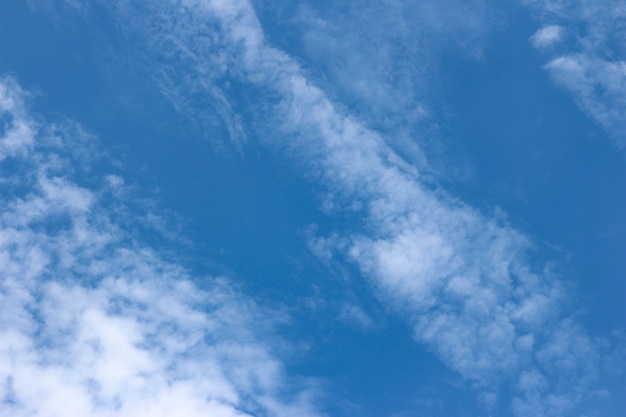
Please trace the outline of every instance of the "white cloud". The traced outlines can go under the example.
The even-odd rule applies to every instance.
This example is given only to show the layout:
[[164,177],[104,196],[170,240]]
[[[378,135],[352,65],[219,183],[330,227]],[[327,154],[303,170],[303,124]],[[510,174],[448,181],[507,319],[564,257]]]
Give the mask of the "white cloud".
[[[302,41],[303,49],[297,53],[307,56],[318,68],[306,68],[321,74],[320,78],[326,92],[348,103],[352,112],[358,111],[362,118],[378,128],[398,129],[416,128],[428,118],[428,107],[433,104],[429,95],[430,86],[439,82],[436,71],[430,71],[442,51],[449,48],[458,53],[480,56],[480,42],[494,25],[496,20],[483,0],[460,1],[454,0],[434,1],[428,0],[417,2],[393,1],[384,3],[369,1],[361,2],[357,5],[351,2],[339,2],[332,8],[305,1],[300,3],[295,18],[298,26],[294,30],[298,41]],[[273,12],[272,5],[267,5],[268,10],[268,14]],[[332,82],[323,82],[328,77]]]
[[608,131],[613,133],[616,139],[616,146],[622,151],[626,151],[626,137],[624,133],[626,129],[626,95],[622,92],[626,91],[626,61],[613,62],[585,54],[561,56],[552,60],[545,66],[556,83],[573,93],[575,99],[580,108],[594,117]]
[[623,34],[626,29],[626,8],[621,0],[594,1],[588,0],[565,1],[561,0],[521,0],[534,10],[541,20],[551,24],[536,32],[530,40],[535,47],[542,48],[553,45],[561,38],[561,32],[565,30],[573,35],[576,41],[552,52],[550,61],[545,67],[549,72],[556,84],[569,91],[580,108],[606,130],[616,146],[622,153],[626,152],[626,100],[624,92],[626,84],[626,47],[623,41]]
[[15,83],[9,78],[4,77],[0,79],[0,111],[3,115],[1,120],[0,132],[2,135],[2,140],[0,143],[0,161],[7,157],[22,154],[32,145],[33,138],[35,134],[35,126],[31,121],[24,118],[25,109],[22,100],[23,93]]
[[[533,268],[528,260],[533,244],[526,236],[503,222],[487,217],[422,180],[415,168],[407,164],[389,147],[381,136],[338,108],[320,88],[311,83],[293,59],[267,43],[251,5],[245,1],[215,2],[183,2],[188,11],[159,3],[156,19],[162,14],[175,14],[179,20],[175,26],[159,26],[160,33],[148,31],[145,36],[177,40],[192,63],[169,68],[180,79],[203,75],[198,69],[226,65],[231,76],[271,98],[265,100],[261,97],[255,108],[271,133],[262,139],[264,143],[289,155],[313,179],[327,188],[334,201],[327,205],[358,217],[362,222],[361,230],[340,230],[330,237],[314,240],[313,248],[327,259],[333,252],[341,253],[356,263],[382,300],[406,317],[413,327],[415,338],[438,354],[441,360],[483,391],[493,393],[502,385],[512,386],[516,395],[510,406],[518,416],[562,416],[574,410],[583,400],[597,376],[594,370],[598,364],[599,348],[583,329],[569,320],[563,306],[566,295],[559,280],[547,269]],[[188,27],[199,24],[191,33],[203,28],[223,45],[220,54],[207,54],[188,40]],[[212,81],[209,76],[195,85],[199,88]],[[209,30],[199,17],[213,25]],[[494,405],[494,396],[490,394],[488,403]]]
[[[527,238],[509,227],[484,217],[472,209],[440,192],[430,191],[421,184],[418,175],[390,150],[379,136],[365,128],[357,121],[341,114],[319,88],[310,84],[288,57],[268,45],[256,50],[243,52],[243,67],[251,73],[250,80],[273,88],[281,93],[283,100],[275,110],[276,122],[280,122],[285,138],[269,144],[283,148],[300,160],[306,160],[318,178],[352,208],[352,201],[360,201],[369,232],[351,235],[347,252],[379,291],[379,295],[408,316],[413,324],[416,338],[430,347],[453,369],[480,386],[495,387],[504,382],[521,378],[526,369],[537,367],[548,382],[548,388],[538,398],[534,410],[542,409],[544,415],[561,415],[572,409],[580,399],[579,394],[594,376],[587,373],[597,358],[592,354],[579,356],[575,373],[557,371],[548,360],[538,364],[535,354],[546,349],[542,335],[561,323],[559,307],[563,297],[559,282],[543,271],[532,272],[525,258],[531,246]],[[593,350],[593,343],[581,328],[572,333]],[[549,300],[541,322],[530,312],[541,307],[541,300]],[[256,24],[244,33],[254,33],[257,41],[248,43],[257,47],[261,38]],[[228,22],[225,26],[226,33],[239,33],[238,23]],[[526,403],[523,390],[515,404]],[[563,398],[558,408],[553,403],[555,398]],[[528,415],[521,407],[518,415]],[[241,13],[253,13],[242,7]]]
[[[200,287],[182,267],[166,260],[113,222],[109,208],[120,202],[104,202],[104,193],[78,184],[76,178],[86,179],[72,171],[80,169],[66,153],[75,151],[76,141],[57,125],[55,138],[45,137],[50,128],[36,124],[23,103],[24,94],[13,80],[4,77],[0,82],[0,118],[6,122],[0,140],[0,149],[11,149],[4,156],[13,160],[9,166],[0,162],[0,172],[5,182],[19,186],[3,188],[0,210],[0,414],[15,416],[193,416],[238,417],[258,415],[282,417],[319,415],[311,405],[315,390],[307,383],[288,378],[271,339],[272,324],[282,316],[264,310],[236,291],[226,279],[204,278]],[[107,180],[119,190],[123,185],[120,175],[108,175]]]
[[[153,272],[150,276],[109,278],[88,289],[84,284],[51,282],[30,290],[37,298],[21,305],[27,324],[3,326],[2,345],[4,393],[2,407],[13,415],[28,415],[35,413],[54,416],[115,415],[210,415],[226,416],[246,414],[237,410],[254,409],[254,405],[245,403],[245,395],[258,396],[257,401],[275,389],[275,384],[280,378],[280,365],[258,341],[241,339],[237,332],[245,331],[254,312],[218,285],[206,292],[201,291],[188,281],[165,280],[158,271],[144,271]],[[14,299],[14,291],[29,292],[15,283],[13,288],[2,295]],[[238,326],[234,333],[229,326]],[[147,262],[140,258],[134,262]]]
[[374,325],[373,321],[362,308],[357,305],[346,303],[345,302],[340,311],[339,315],[339,319],[349,324],[354,325],[362,329],[370,329]]
[[557,25],[548,25],[550,26],[545,26],[540,29],[530,38],[531,42],[535,48],[541,49],[549,47],[554,45],[560,41],[562,37],[563,28]]

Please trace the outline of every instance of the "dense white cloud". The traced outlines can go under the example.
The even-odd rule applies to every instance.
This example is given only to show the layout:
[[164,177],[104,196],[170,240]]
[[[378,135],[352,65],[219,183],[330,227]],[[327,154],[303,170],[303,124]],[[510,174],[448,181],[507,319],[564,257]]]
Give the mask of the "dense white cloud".
[[119,202],[106,196],[124,186],[118,173],[99,178],[90,174],[98,189],[81,184],[89,181],[75,157],[95,159],[94,153],[85,156],[80,142],[94,140],[74,129],[36,123],[24,104],[24,93],[10,77],[0,79],[0,117],[4,124],[0,144],[5,160],[0,162],[3,186],[0,214],[0,414],[8,416],[206,416],[227,417],[260,415],[281,417],[318,415],[311,405],[314,389],[291,379],[289,387],[282,363],[277,358],[271,328],[283,316],[261,308],[236,291],[225,278],[195,279],[179,265],[162,259],[159,253],[144,245],[114,221]]
[[626,7],[623,1],[617,0],[599,1],[585,0],[568,1],[558,0],[521,0],[534,10],[541,20],[550,24],[537,32],[531,39],[533,45],[547,51],[545,47],[559,41],[565,30],[573,42],[565,43],[563,47],[550,49],[550,62],[545,66],[556,83],[570,92],[581,109],[600,124],[609,134],[620,151],[626,151],[626,95],[623,93],[626,87],[626,47],[623,41],[623,34],[626,29]]

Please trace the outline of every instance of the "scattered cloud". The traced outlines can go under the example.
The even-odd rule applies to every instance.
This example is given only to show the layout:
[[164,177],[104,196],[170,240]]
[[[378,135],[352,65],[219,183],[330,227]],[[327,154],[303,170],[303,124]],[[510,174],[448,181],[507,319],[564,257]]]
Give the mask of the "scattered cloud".
[[[358,227],[310,240],[315,251],[326,259],[339,255],[356,263],[380,299],[410,322],[416,340],[436,352],[439,358],[482,392],[483,402],[494,408],[500,388],[508,385],[514,394],[509,406],[517,416],[565,416],[580,408],[597,389],[604,348],[570,317],[565,306],[568,299],[566,285],[547,267],[532,263],[533,240],[501,220],[491,218],[428,183],[414,166],[408,165],[389,145],[385,137],[339,107],[321,87],[311,82],[297,61],[268,42],[252,5],[245,1],[191,1],[146,3],[139,9],[122,2],[110,7],[128,26],[142,35],[155,54],[166,57],[154,69],[165,93],[184,111],[197,112],[196,99],[209,97],[213,107],[227,109],[223,119],[234,120],[234,107],[226,78],[259,91],[259,99],[247,110],[257,113],[260,141],[292,158],[309,178],[328,189],[327,206],[362,220]],[[621,149],[623,145],[623,90],[625,74],[622,57],[611,55],[612,36],[623,10],[615,1],[608,7],[592,7],[590,2],[575,3],[556,1],[528,1],[547,22],[530,40],[539,48],[556,45],[564,31],[576,38],[572,22],[585,25],[588,34],[579,37],[576,53],[565,53],[554,47],[555,55],[546,66],[557,83],[572,92],[580,107],[607,129]],[[49,189],[78,196],[63,211],[88,212],[93,205],[60,179],[48,179]],[[41,262],[29,265],[35,275],[44,268],[47,251],[41,249],[31,254]],[[223,406],[236,407],[238,397],[225,392],[215,394]],[[132,332],[133,324],[120,320],[120,332]],[[273,386],[258,382],[258,392],[273,392]],[[154,337],[151,332],[134,336],[138,341]],[[19,291],[25,301],[33,297],[27,290]],[[235,387],[256,386],[251,381],[238,385],[228,379]],[[254,381],[268,381],[262,375],[249,378]],[[372,88],[364,92],[376,97],[378,90]],[[161,326],[148,320],[146,329]],[[41,197],[43,206],[54,204]]]
[[[282,151],[298,163],[308,177],[327,188],[334,207],[361,219],[362,228],[336,231],[334,235],[313,241],[314,250],[325,258],[339,254],[354,262],[384,302],[407,318],[413,327],[415,339],[437,353],[441,360],[487,395],[484,402],[493,407],[498,400],[495,396],[501,386],[511,386],[515,394],[510,406],[517,416],[563,416],[582,406],[598,380],[597,372],[601,349],[582,327],[570,319],[564,306],[568,296],[564,284],[547,267],[536,266],[530,261],[534,245],[530,239],[501,220],[490,218],[424,181],[420,172],[397,155],[383,137],[333,103],[322,89],[311,82],[295,60],[267,42],[253,7],[245,1],[186,2],[148,7],[155,16],[147,15],[144,21],[161,20],[162,15],[172,15],[176,24],[162,26],[145,34],[158,45],[160,39],[167,39],[178,49],[173,53],[184,52],[189,65],[179,63],[167,70],[177,80],[198,79],[193,88],[214,90],[216,81],[197,70],[224,66],[230,77],[264,93],[253,109],[265,123],[258,129],[272,133],[260,139],[266,145]],[[224,48],[218,53],[210,53],[189,39],[189,32],[206,31],[207,37],[218,40]],[[570,61],[554,64],[578,79],[587,73]],[[595,74],[589,82],[594,85],[601,83]]]
[[[0,141],[3,159],[0,164],[3,185],[0,213],[0,414],[15,416],[169,416],[173,415],[231,417],[256,416],[319,416],[312,405],[317,389],[304,379],[288,378],[284,366],[276,356],[279,349],[272,328],[283,316],[253,303],[224,278],[198,278],[143,243],[115,220],[120,201],[104,192],[111,187],[118,191],[125,186],[120,173],[86,174],[72,158],[83,140],[93,141],[95,137],[77,138],[75,127],[51,126],[37,120],[24,103],[26,95],[12,78],[0,79],[0,119],[3,123]],[[87,160],[78,152],[86,167],[98,157],[91,152]],[[89,186],[99,181],[105,189]]]

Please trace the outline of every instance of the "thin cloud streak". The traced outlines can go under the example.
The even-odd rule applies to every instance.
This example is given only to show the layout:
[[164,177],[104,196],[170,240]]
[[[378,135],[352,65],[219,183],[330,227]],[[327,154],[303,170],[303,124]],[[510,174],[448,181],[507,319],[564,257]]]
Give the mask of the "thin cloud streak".
[[[272,99],[259,104],[272,134],[262,140],[269,146],[282,151],[305,168],[306,175],[328,188],[333,200],[331,205],[366,219],[362,231],[338,231],[335,238],[323,238],[311,244],[320,253],[342,254],[356,263],[382,300],[403,314],[413,326],[415,338],[436,352],[444,363],[474,384],[484,397],[494,399],[502,385],[512,386],[516,394],[510,406],[517,416],[565,416],[584,405],[584,401],[594,394],[599,372],[600,349],[594,340],[563,311],[568,295],[562,282],[546,267],[532,267],[529,259],[534,246],[530,239],[501,220],[487,217],[442,191],[433,189],[421,180],[419,173],[389,148],[382,137],[335,107],[322,90],[309,81],[294,60],[266,42],[261,26],[251,5],[243,1],[186,1],[172,3],[152,12],[158,14],[176,13],[180,21],[175,27],[160,27],[161,33],[152,31],[147,35],[181,40],[192,64],[168,69],[183,80],[198,69],[215,66],[214,57],[186,43],[188,26],[180,22],[203,25],[202,19],[212,23],[206,29],[223,43],[223,52],[216,59],[230,66],[225,73],[269,94]],[[186,20],[189,15],[195,16],[193,22]]]
[[[81,169],[77,156],[88,166],[97,156],[80,154],[94,137],[82,137],[74,127],[52,126],[37,122],[24,103],[25,94],[13,79],[0,78],[0,116],[4,123],[0,138],[3,203],[0,209],[0,414],[15,416],[168,416],[173,415],[231,417],[255,416],[319,416],[312,406],[316,391],[311,383],[288,378],[279,359],[271,328],[284,317],[255,305],[223,278],[204,278],[201,285],[183,267],[163,259],[159,253],[141,243],[113,219],[125,215],[116,208],[120,203],[115,196],[124,185],[119,173],[100,178]],[[100,186],[87,187],[89,180]]]

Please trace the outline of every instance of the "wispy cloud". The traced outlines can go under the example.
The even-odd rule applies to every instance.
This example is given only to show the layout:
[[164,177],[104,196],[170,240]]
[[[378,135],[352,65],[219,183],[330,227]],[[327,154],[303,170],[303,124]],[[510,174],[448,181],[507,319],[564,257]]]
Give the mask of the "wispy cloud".
[[[534,46],[548,53],[550,61],[545,65],[556,84],[569,91],[580,108],[604,128],[622,153],[626,150],[626,98],[623,92],[626,87],[626,47],[623,41],[623,34],[626,29],[626,7],[622,1],[614,0],[599,2],[584,0],[571,1],[553,0],[523,0],[522,3],[529,5],[543,21],[550,24],[540,30],[530,39]],[[570,42],[561,42],[558,48],[546,48],[562,38],[566,31]]]
[[114,219],[124,214],[115,208],[122,203],[114,195],[124,186],[119,171],[100,176],[83,170],[75,158],[78,154],[87,170],[96,157],[94,153],[80,154],[94,137],[82,137],[76,128],[37,122],[24,103],[25,94],[12,78],[0,78],[0,119],[3,123],[0,146],[4,153],[0,166],[2,177],[2,204],[0,208],[0,414],[15,416],[45,415],[50,416],[244,416],[318,416],[311,405],[315,390],[309,382],[287,378],[271,328],[283,315],[263,309],[237,291],[226,278],[196,278],[175,262],[164,260],[160,253],[143,244]]
[[[334,2],[332,6],[307,0],[297,2],[298,7],[296,11],[280,20],[271,18],[281,8],[271,3],[255,3],[255,10],[260,10],[261,22],[267,22],[270,40],[292,54],[292,58],[303,65],[303,70],[337,107],[348,107],[351,114],[368,127],[384,134],[385,141],[400,152],[424,172],[434,170],[452,175],[460,175],[436,159],[448,142],[440,130],[441,120],[436,116],[449,113],[448,103],[443,103],[439,94],[447,83],[439,69],[443,57],[449,54],[471,60],[483,60],[483,47],[488,37],[502,22],[498,9],[490,7],[488,1],[480,0],[460,1],[456,0],[394,1],[385,2],[367,1],[356,3],[348,1]],[[279,35],[284,31],[294,35],[287,41]]]
[[[35,127],[32,121],[26,119],[23,101],[23,93],[13,80],[7,79],[0,85],[0,110],[4,116],[2,122],[1,131],[3,139],[0,143],[0,161],[10,156],[15,156],[25,154],[32,145]],[[16,94],[19,94],[19,99],[16,98]]]
[[541,28],[530,38],[531,42],[535,48],[541,48],[539,49],[547,48],[554,45],[559,42],[562,38],[563,28],[557,25],[550,25]]
[[[514,394],[509,407],[518,416],[564,416],[585,407],[585,401],[594,395],[601,371],[602,348],[580,325],[570,318],[565,305],[569,297],[565,285],[547,265],[537,265],[532,261],[533,241],[495,216],[487,216],[423,180],[419,171],[401,158],[389,147],[385,138],[333,103],[322,89],[312,83],[294,59],[268,43],[252,6],[244,1],[187,1],[149,5],[150,12],[137,30],[145,30],[143,25],[152,21],[163,22],[162,15],[176,16],[173,25],[157,25],[143,33],[157,45],[164,38],[188,59],[167,69],[175,80],[199,79],[194,88],[218,88],[211,77],[203,78],[199,69],[224,65],[224,73],[249,88],[259,90],[258,100],[248,110],[257,113],[259,134],[263,143],[281,151],[297,162],[307,176],[329,190],[329,206],[363,220],[359,229],[339,230],[310,244],[325,257],[340,256],[355,262],[381,299],[411,322],[416,340],[433,350],[448,366],[473,384],[485,399],[495,407],[501,387],[510,387]],[[219,53],[208,53],[189,39],[189,33],[201,33],[220,43]]]
[[357,305],[350,304],[345,302],[340,311],[339,319],[349,324],[354,325],[359,328],[364,329],[370,329],[374,325],[373,321],[362,308]]
[[[362,231],[341,231],[335,248],[357,264],[383,300],[406,316],[413,326],[415,338],[435,351],[445,363],[477,386],[488,397],[493,399],[501,384],[510,384],[517,393],[510,407],[520,416],[562,416],[573,410],[591,390],[597,376],[599,349],[582,328],[567,318],[562,306],[566,296],[563,286],[549,270],[533,268],[528,259],[533,245],[526,236],[501,221],[487,217],[441,191],[432,189],[421,181],[419,174],[392,151],[381,137],[338,109],[319,88],[309,82],[298,65],[286,54],[268,44],[252,7],[246,2],[184,2],[182,11],[160,9],[159,13],[177,13],[177,18],[192,25],[203,20],[220,24],[209,33],[224,42],[225,54],[205,55],[186,40],[185,23],[161,28],[162,32],[149,35],[179,40],[193,64],[177,68],[179,78],[186,78],[198,68],[216,65],[215,60],[233,65],[229,73],[254,87],[269,91],[278,101],[265,113],[275,135],[263,140],[304,164],[307,172],[328,188],[334,197],[336,206],[364,217],[366,226]],[[325,239],[318,247],[332,247],[333,239]],[[184,17],[194,15],[193,22]]]

